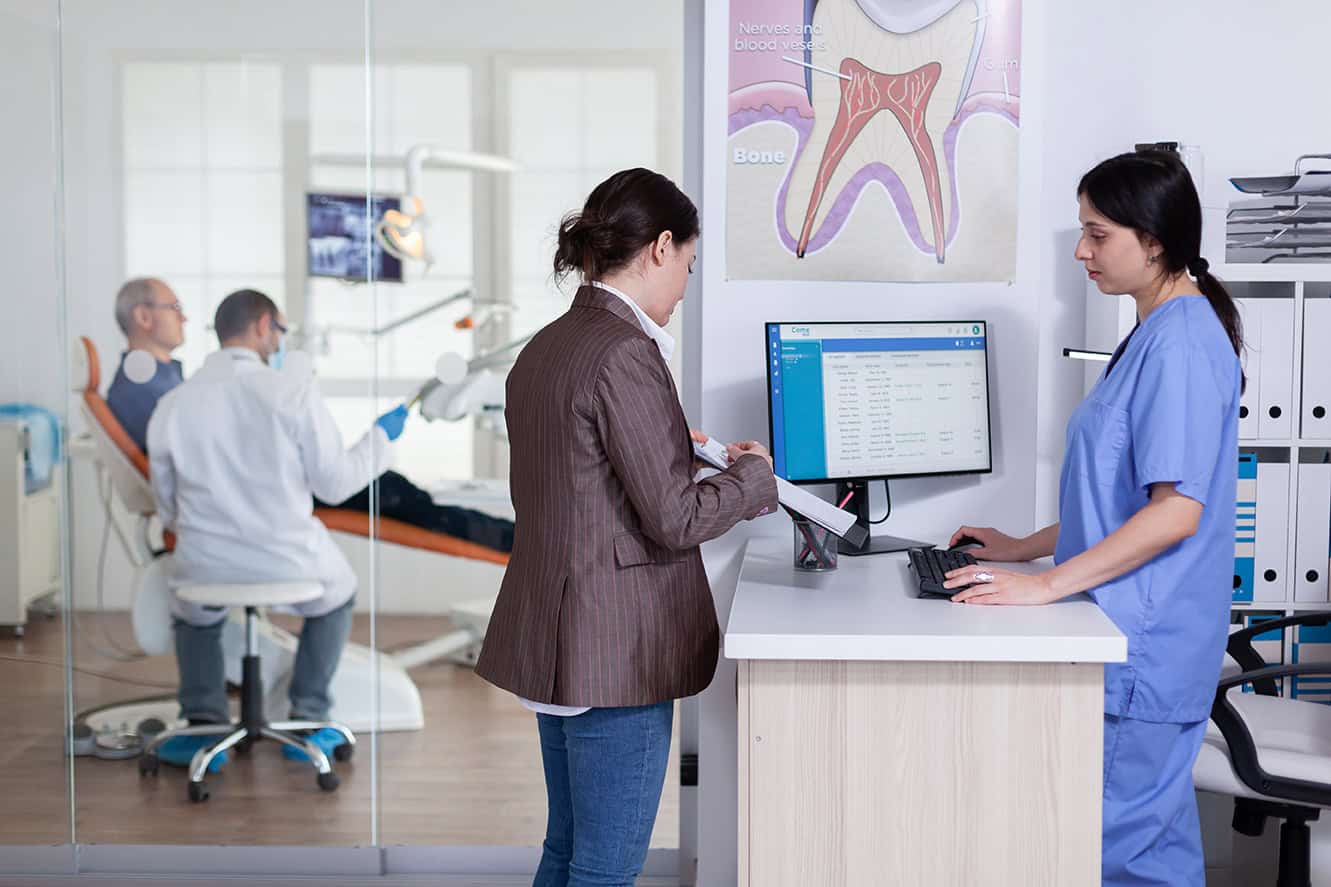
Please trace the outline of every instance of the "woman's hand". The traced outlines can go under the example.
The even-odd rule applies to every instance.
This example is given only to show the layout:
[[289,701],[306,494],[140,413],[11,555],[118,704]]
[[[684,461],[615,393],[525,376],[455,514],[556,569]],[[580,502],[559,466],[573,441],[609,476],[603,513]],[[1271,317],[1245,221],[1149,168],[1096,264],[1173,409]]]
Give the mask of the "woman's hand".
[[956,546],[963,537],[968,537],[980,543],[981,547],[968,550],[969,554],[979,560],[1006,562],[1028,561],[1034,559],[1026,550],[1025,540],[1015,538],[990,527],[976,527],[962,526],[951,536],[948,548]]
[[769,468],[773,467],[772,457],[766,447],[756,441],[743,441],[728,445],[727,450],[729,459],[732,464],[744,455],[758,455],[767,461]]
[[[1046,604],[1059,599],[1046,572],[1031,574],[1018,573],[985,565],[972,565],[945,573],[944,587],[951,589],[971,585],[950,598],[953,602],[977,604],[1035,605]],[[982,578],[992,575],[992,581],[977,581],[976,574],[980,574]]]
[[[715,467],[707,462],[695,456],[692,462],[694,476],[704,469],[711,469]],[[690,436],[693,442],[705,446],[709,439],[707,435],[695,429],[690,429]]]

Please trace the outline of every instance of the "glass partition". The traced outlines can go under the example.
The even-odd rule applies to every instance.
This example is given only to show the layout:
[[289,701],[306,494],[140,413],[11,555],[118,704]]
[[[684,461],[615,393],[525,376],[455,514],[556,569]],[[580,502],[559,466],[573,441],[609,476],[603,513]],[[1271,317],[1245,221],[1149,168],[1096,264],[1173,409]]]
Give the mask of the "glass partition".
[[50,845],[70,842],[69,771],[65,732],[68,673],[67,566],[62,560],[68,512],[66,508],[67,471],[62,441],[68,422],[64,292],[56,272],[60,260],[59,155],[54,139],[58,130],[57,95],[58,49],[55,2],[0,2],[0,66],[6,121],[0,189],[10,208],[0,221],[6,272],[0,296],[6,322],[0,332],[0,703],[5,713],[0,733],[0,845]]
[[[381,342],[381,390],[430,376],[441,354],[472,361],[458,395],[415,414],[398,450],[397,471],[428,493],[436,505],[511,520],[507,440],[501,411],[504,375],[524,340],[567,309],[577,282],[558,287],[551,277],[556,229],[563,215],[580,207],[594,186],[616,170],[646,165],[682,182],[683,4],[495,2],[444,18],[413,14],[409,3],[376,3],[373,36],[377,187],[424,213],[423,245],[433,262],[404,260],[404,283],[385,284],[399,314],[461,290],[469,298],[404,326]],[[388,552],[381,565],[379,630],[383,645],[405,663],[425,705],[423,730],[382,734],[382,831],[386,845],[483,845],[539,849],[546,825],[546,795],[535,717],[511,695],[476,677],[471,668],[503,575],[503,563],[470,556],[420,556],[412,573],[387,573],[403,552]],[[678,734],[652,846],[679,846]],[[460,522],[455,531],[486,544],[486,518]]]
[[[72,466],[73,721],[126,748],[123,759],[79,755],[74,764],[75,838],[80,844],[367,845],[374,843],[374,731],[379,719],[374,618],[373,525],[364,494],[332,532],[310,514],[312,492],[339,503],[371,482],[375,459],[343,457],[381,413],[377,351],[364,355],[359,332],[381,324],[387,307],[372,249],[370,73],[364,0],[231,6],[63,0],[61,40],[69,337],[86,337],[100,360],[103,410],[75,417],[72,430],[89,444]],[[276,728],[289,717],[342,720],[360,740],[351,759],[329,741],[312,756],[304,746],[242,741],[200,774],[199,749],[226,735],[153,737],[164,728],[197,727],[240,718],[247,646],[260,664],[253,697]],[[244,593],[259,605],[247,631]],[[333,775],[320,775],[311,759],[327,758]],[[325,742],[293,726],[297,742]]]
[[[9,327],[0,335],[0,512],[0,690],[12,715],[0,731],[0,843],[25,845],[488,846],[506,868],[520,872],[544,837],[545,791],[533,714],[472,672],[513,539],[503,402],[504,375],[526,338],[565,310],[574,289],[550,279],[556,225],[599,181],[620,168],[646,165],[682,181],[682,5],[498,3],[454,15],[415,0],[345,0],[233,6],[85,0],[0,4],[0,42],[17,120],[4,147],[15,212],[7,215]],[[246,651],[261,662],[253,700],[276,729],[290,716],[329,717],[355,731],[354,755],[294,724],[295,744],[241,741],[213,761],[202,728],[243,718]],[[679,727],[652,846],[679,845]]]

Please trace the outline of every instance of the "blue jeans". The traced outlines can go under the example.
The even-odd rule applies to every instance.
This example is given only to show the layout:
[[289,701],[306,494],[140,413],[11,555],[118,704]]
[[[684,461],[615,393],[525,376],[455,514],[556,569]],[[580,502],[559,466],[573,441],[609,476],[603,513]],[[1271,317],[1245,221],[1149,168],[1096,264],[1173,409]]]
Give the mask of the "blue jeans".
[[[292,720],[327,720],[332,704],[329,686],[335,673],[352,624],[354,597],[341,607],[322,616],[304,618],[289,688]],[[180,682],[178,694],[182,717],[192,722],[226,723],[230,720],[226,695],[225,663],[221,639],[225,619],[208,626],[194,626],[180,619],[174,619],[175,645]]]
[[662,791],[672,732],[673,700],[640,707],[595,708],[571,718],[537,714],[549,807],[547,833],[533,887],[631,887],[644,865]]

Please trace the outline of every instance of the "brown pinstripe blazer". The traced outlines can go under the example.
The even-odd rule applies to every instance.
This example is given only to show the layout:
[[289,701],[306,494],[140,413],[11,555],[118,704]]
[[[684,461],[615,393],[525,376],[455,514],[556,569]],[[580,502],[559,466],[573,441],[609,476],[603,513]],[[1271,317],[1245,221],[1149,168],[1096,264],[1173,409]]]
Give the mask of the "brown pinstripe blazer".
[[699,693],[710,683],[717,663],[719,629],[698,545],[777,505],[775,478],[764,459],[742,456],[729,470],[695,484],[689,431],[669,372],[654,341],[643,332],[631,309],[611,293],[584,285],[569,310],[527,343],[508,378],[506,413],[511,452],[510,478],[516,517],[515,543],[476,669],[489,682],[536,702],[599,707],[644,705]]

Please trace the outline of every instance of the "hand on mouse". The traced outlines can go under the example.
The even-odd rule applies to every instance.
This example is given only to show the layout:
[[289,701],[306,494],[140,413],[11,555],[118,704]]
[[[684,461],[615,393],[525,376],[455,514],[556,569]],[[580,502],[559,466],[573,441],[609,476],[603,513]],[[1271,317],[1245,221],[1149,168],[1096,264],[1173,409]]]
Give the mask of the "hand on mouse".
[[1006,562],[1028,561],[1032,559],[1025,551],[1024,540],[1015,538],[990,527],[983,528],[963,526],[952,535],[948,548],[973,542],[980,546],[968,549],[968,553],[978,560]]

